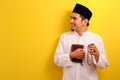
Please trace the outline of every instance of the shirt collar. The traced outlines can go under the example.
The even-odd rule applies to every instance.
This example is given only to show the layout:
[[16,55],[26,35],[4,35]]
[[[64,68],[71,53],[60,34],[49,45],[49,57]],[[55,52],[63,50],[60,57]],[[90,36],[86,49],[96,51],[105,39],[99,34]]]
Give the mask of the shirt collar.
[[[82,36],[83,36],[88,34],[89,32],[89,30],[88,30],[84,32],[83,31]],[[78,36],[81,36],[75,31],[74,30],[74,34]]]

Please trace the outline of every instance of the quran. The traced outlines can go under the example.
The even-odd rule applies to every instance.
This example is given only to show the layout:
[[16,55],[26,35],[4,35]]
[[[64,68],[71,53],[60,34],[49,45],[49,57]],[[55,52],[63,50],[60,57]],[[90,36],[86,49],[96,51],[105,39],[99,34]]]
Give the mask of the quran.
[[[72,52],[77,49],[79,48],[83,49],[84,47],[84,45],[78,44],[72,44],[71,48],[71,52]],[[79,63],[82,63],[82,59],[73,58],[71,61]]]

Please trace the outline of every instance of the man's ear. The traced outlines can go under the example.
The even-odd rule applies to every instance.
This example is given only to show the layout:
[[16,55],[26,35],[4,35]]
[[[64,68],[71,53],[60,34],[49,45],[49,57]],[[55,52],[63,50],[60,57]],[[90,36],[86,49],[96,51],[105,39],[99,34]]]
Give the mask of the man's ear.
[[88,19],[84,19],[83,21],[83,25],[87,25],[88,21]]

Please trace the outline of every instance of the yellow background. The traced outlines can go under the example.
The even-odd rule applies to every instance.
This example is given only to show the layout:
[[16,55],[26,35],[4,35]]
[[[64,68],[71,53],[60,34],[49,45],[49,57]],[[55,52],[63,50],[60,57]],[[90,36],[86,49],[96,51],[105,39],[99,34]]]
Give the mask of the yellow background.
[[120,0],[0,0],[0,80],[61,80],[62,72],[62,68],[57,67],[54,63],[53,60],[54,53],[58,42],[59,37],[62,33],[70,30],[70,15],[76,2],[83,4],[91,9],[93,13],[93,15],[90,21],[90,23],[89,30],[99,34],[103,39],[105,46],[106,51],[107,53],[107,57],[111,65],[107,68],[102,70],[98,68],[99,80],[120,80],[119,71],[120,73],[120,19]]

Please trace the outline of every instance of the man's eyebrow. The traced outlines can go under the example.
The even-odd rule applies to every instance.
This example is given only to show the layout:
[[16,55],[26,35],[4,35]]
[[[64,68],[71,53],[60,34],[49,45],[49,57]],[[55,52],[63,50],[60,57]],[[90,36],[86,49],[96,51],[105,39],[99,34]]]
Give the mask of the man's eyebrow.
[[70,16],[71,18],[75,18],[75,16]]

